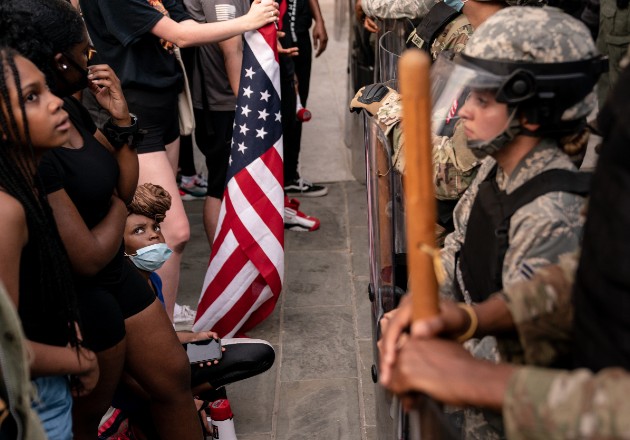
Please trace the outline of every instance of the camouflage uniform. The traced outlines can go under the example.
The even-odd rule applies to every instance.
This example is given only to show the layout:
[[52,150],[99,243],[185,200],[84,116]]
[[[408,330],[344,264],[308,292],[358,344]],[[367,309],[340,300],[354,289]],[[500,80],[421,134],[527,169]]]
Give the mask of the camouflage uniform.
[[545,267],[538,269],[531,282],[522,282],[509,285],[500,293],[504,298],[513,320],[520,344],[523,350],[523,364],[546,366],[555,364],[566,357],[570,351],[573,317],[572,289],[579,258],[579,251],[571,253],[560,255],[558,264]]
[[431,54],[434,61],[437,57],[441,52],[448,50],[458,53],[462,51],[466,45],[470,36],[472,35],[473,29],[465,15],[461,14],[446,26],[441,34],[436,38],[431,46]]
[[511,440],[540,439],[573,439],[630,438],[630,402],[627,398],[630,394],[630,374],[625,370],[618,368],[605,369],[596,374],[584,369],[569,371],[550,370],[531,367],[525,367],[518,370],[511,378],[504,399],[503,414],[507,437]]
[[361,5],[363,10],[368,17],[383,19],[397,19],[406,18],[413,19],[421,17],[427,14],[430,9],[436,2],[436,0],[362,0]]
[[598,85],[598,96],[600,109],[602,107],[610,91],[616,82],[622,69],[621,62],[630,46],[630,7],[620,9],[617,5],[617,0],[600,0],[600,14],[599,33],[597,39],[597,46],[601,53],[609,56],[609,72],[603,74]]
[[[509,233],[509,247],[505,255],[502,280],[504,287],[516,282],[530,279],[538,268],[557,262],[560,255],[574,251],[578,246],[583,223],[580,213],[584,204],[584,198],[573,194],[557,192],[549,192],[519,209],[511,218]],[[454,213],[455,231],[447,237],[441,254],[443,267],[446,273],[446,280],[439,290],[442,296],[452,298],[458,290],[470,302],[468,293],[462,287],[461,274],[456,264],[456,254],[463,245],[469,215],[476,196],[479,184],[484,181],[496,163],[492,157],[483,160],[475,179],[456,207]],[[508,178],[499,167],[496,178],[499,188],[509,194],[524,183],[545,171],[552,169],[560,169],[575,170],[574,165],[552,140],[543,140],[524,158],[518,164]]]

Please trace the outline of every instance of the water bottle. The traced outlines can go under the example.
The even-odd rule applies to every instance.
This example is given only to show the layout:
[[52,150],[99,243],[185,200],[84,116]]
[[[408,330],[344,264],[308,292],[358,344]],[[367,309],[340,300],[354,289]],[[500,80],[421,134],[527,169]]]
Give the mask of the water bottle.
[[221,440],[237,440],[233,419],[233,415],[228,399],[220,399],[213,402],[210,407],[210,416],[212,420],[212,424],[213,438]]

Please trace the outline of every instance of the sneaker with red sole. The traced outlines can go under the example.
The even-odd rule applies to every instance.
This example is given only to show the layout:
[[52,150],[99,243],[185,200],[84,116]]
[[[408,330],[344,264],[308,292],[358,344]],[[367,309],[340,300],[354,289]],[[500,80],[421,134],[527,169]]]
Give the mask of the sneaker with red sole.
[[319,229],[320,225],[320,220],[315,217],[309,216],[299,210],[300,202],[296,199],[290,199],[285,196],[284,221],[284,228],[291,231],[310,232]]

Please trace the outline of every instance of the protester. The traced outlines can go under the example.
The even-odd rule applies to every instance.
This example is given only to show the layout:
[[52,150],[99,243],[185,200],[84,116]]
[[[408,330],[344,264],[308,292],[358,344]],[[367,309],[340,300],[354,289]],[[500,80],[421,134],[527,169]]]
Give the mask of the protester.
[[[38,171],[42,180],[73,269],[86,346],[97,352],[102,373],[96,390],[75,405],[74,438],[94,438],[101,416],[109,406],[123,367],[142,385],[153,398],[153,412],[157,428],[165,437],[194,438],[200,435],[193,403],[190,397],[190,373],[186,357],[162,308],[140,275],[123,259],[122,234],[126,219],[126,207],[122,199],[130,200],[137,184],[137,163],[133,149],[134,127],[116,76],[107,65],[95,65],[87,68],[90,47],[83,22],[78,12],[63,0],[30,0],[7,6],[2,16],[4,22],[24,25],[32,23],[37,31],[26,35],[3,26],[2,40],[18,47],[27,56],[39,62],[54,93],[64,97],[64,105],[70,116],[69,140],[64,146],[45,155]],[[85,109],[70,95],[87,86],[112,116],[104,131],[97,130]],[[159,361],[162,369],[152,368]]]
[[[77,395],[84,395],[92,391],[98,379],[98,365],[94,353],[81,345],[80,320],[68,260],[40,182],[35,175],[36,163],[45,151],[58,147],[68,142],[70,131],[68,115],[62,108],[63,102],[49,91],[44,76],[35,65],[11,49],[1,48],[0,53],[2,72],[0,79],[0,147],[0,202],[3,214],[0,229],[0,279],[7,287],[8,293],[19,313],[32,354],[30,369],[39,399],[33,403],[48,437],[63,440],[72,439],[72,401],[68,376],[73,379],[73,392]],[[37,438],[39,429],[30,422],[24,428]],[[3,358],[3,374],[9,373],[5,366]],[[19,31],[27,31],[32,28],[26,26]],[[10,24],[3,31],[16,27]]]
[[[328,36],[318,0],[287,0],[287,11],[283,17],[283,30],[285,35],[281,38],[281,42],[284,47],[297,47],[297,53],[294,57],[288,58],[284,61],[293,64],[293,77],[286,75],[280,77],[285,81],[289,81],[289,90],[286,86],[282,89],[288,91],[295,96],[290,100],[294,107],[283,106],[283,118],[289,118],[292,123],[284,126],[290,128],[284,134],[285,155],[284,153],[285,164],[284,169],[285,175],[284,189],[287,194],[305,197],[319,197],[327,194],[328,190],[325,186],[314,184],[300,176],[298,169],[298,160],[301,149],[302,127],[302,121],[295,116],[297,102],[306,109],[309,94],[313,49],[315,48],[315,58],[319,57],[326,49],[328,41]],[[309,32],[312,25],[313,42]]]
[[[143,140],[138,146],[140,169],[139,182],[156,182],[174,195],[178,189],[175,178],[179,153],[179,132],[177,104],[177,97],[183,86],[183,77],[179,66],[173,54],[174,45],[181,47],[195,46],[225,39],[276,21],[278,13],[276,3],[255,1],[247,15],[225,23],[198,23],[190,19],[179,2],[172,0],[118,0],[114,1],[80,1],[90,36],[98,52],[94,62],[110,64],[121,80],[121,84],[131,112],[138,116],[140,128],[148,131]],[[181,200],[175,199],[168,219],[163,226],[164,233],[173,255],[160,271],[163,280],[167,314],[172,318],[179,282],[181,257],[189,235],[189,225]]]

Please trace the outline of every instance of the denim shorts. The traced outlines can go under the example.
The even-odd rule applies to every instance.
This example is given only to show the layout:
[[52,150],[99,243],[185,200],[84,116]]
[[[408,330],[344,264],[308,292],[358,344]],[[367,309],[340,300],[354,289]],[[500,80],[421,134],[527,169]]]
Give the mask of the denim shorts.
[[37,391],[38,399],[32,403],[32,407],[39,417],[49,440],[72,440],[73,436],[72,431],[72,397],[70,391],[68,380],[65,376],[47,376],[34,379],[33,383]]

